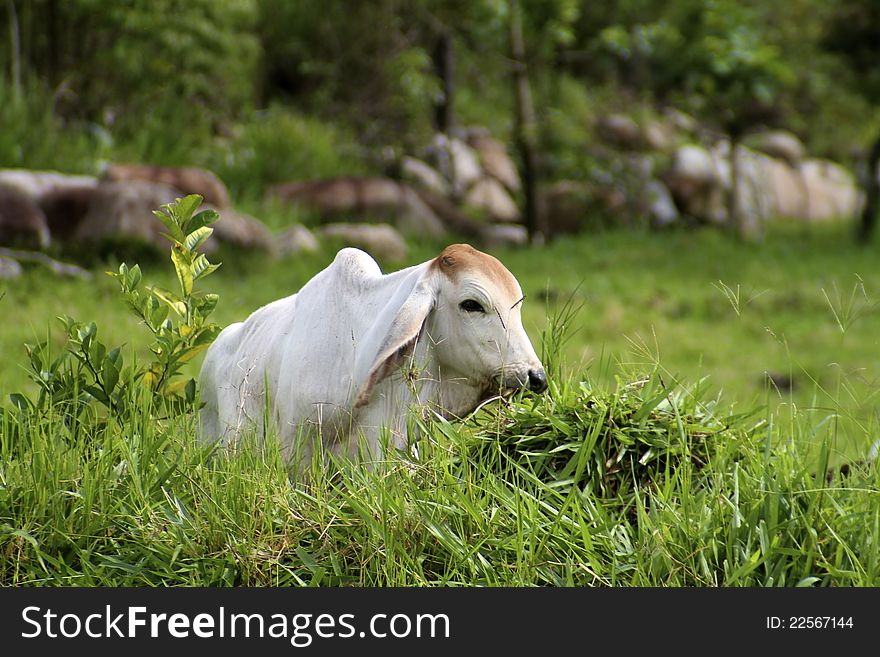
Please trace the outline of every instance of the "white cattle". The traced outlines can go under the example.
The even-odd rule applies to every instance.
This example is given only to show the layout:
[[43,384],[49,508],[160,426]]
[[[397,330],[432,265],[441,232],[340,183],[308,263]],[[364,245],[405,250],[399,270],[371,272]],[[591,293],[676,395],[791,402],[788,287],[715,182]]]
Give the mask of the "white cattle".
[[307,462],[317,445],[328,455],[380,459],[383,435],[393,448],[407,448],[407,411],[414,407],[429,407],[446,417],[461,417],[494,395],[526,387],[538,393],[546,389],[545,371],[521,323],[522,290],[516,279],[497,259],[463,244],[449,246],[431,261],[384,275],[369,254],[354,248],[341,249],[332,264],[312,278],[299,292],[261,307],[243,322],[227,326],[208,351],[200,375],[202,397],[201,426],[203,438],[231,444],[249,428],[264,431],[264,417],[281,442],[282,452],[289,461]]

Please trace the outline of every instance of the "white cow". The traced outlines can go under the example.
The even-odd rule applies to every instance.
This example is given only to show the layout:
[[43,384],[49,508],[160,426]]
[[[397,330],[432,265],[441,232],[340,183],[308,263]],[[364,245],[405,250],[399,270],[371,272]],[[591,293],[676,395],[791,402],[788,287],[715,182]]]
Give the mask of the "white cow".
[[228,326],[210,347],[199,375],[202,394],[201,428],[204,439],[233,443],[247,427],[262,429],[266,417],[279,438],[285,458],[307,462],[315,446],[337,456],[379,458],[384,433],[393,448],[407,447],[407,411],[414,406],[429,406],[446,417],[460,417],[475,409],[481,402],[501,392],[524,388],[541,393],[547,386],[544,370],[521,323],[522,290],[516,279],[497,259],[462,243],[445,248],[437,258],[384,276],[369,254],[353,248],[341,249],[332,263],[303,286],[299,292],[258,309],[243,322]]

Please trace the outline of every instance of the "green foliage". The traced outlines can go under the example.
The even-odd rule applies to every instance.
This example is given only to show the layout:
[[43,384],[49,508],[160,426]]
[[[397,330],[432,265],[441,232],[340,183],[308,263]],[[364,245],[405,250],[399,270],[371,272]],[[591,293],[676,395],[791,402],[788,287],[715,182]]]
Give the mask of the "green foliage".
[[822,45],[846,61],[849,69],[856,81],[855,87],[861,93],[875,103],[880,102],[880,72],[877,67],[877,63],[880,58],[880,6],[871,0],[847,0],[835,4],[822,39]]
[[[93,0],[68,0],[64,2],[17,3],[21,53],[4,48],[0,53],[0,67],[6,71],[16,55],[23,61],[22,79],[64,88],[58,109],[61,115],[87,118],[93,121],[119,122],[123,131],[136,130],[139,122],[158,112],[178,126],[190,127],[238,112],[254,99],[253,79],[259,50],[253,29],[257,9],[254,0],[132,0],[122,3],[104,3]],[[4,35],[9,33],[7,11],[0,18]]]
[[132,400],[141,398],[143,390],[148,391],[153,408],[162,413],[176,414],[192,408],[196,400],[196,384],[194,378],[179,378],[182,367],[205,350],[220,331],[220,326],[206,321],[218,302],[218,295],[194,290],[196,283],[218,268],[198,251],[214,230],[209,226],[220,217],[213,209],[194,214],[203,199],[197,195],[191,195],[165,206],[155,213],[168,230],[167,236],[172,243],[171,257],[180,289],[179,294],[157,287],[141,290],[142,275],[138,264],[130,268],[123,262],[116,273],[111,273],[119,285],[122,296],[135,314],[152,333],[152,362],[142,364],[135,362],[126,365],[122,346],[108,348],[98,337],[98,328],[95,322],[79,322],[68,316],[58,317],[66,330],[67,342],[61,354],[54,356],[47,341],[26,345],[30,363],[30,378],[38,386],[39,396],[35,402],[19,392],[10,396],[13,405],[22,411],[45,413],[60,409],[77,419],[94,400],[111,415],[122,419],[130,417]]
[[0,123],[4,127],[0,132],[0,167],[46,169],[56,169],[74,173],[93,173],[96,160],[107,156],[112,142],[105,131],[80,124],[66,125],[55,113],[55,98],[37,82],[28,82],[21,94],[17,93],[9,81],[0,74]]
[[599,35],[600,45],[620,59],[630,63],[638,80],[644,83],[649,81],[663,95],[677,95],[676,100],[687,104],[718,123],[726,131],[743,132],[755,119],[764,120],[776,105],[781,89],[793,82],[793,73],[788,63],[781,57],[779,48],[768,41],[754,11],[742,3],[729,0],[713,0],[709,2],[680,2],[674,10],[652,22],[640,22],[627,26],[619,24],[608,25]]
[[[217,294],[196,292],[194,287],[196,283],[216,270],[220,265],[211,264],[199,249],[214,231],[210,226],[219,219],[219,214],[211,209],[194,214],[203,199],[197,195],[190,195],[154,212],[168,230],[167,236],[172,244],[171,256],[179,286],[179,294],[157,287],[148,288],[145,295],[139,288],[142,276],[138,265],[129,269],[124,262],[112,276],[118,281],[124,298],[153,334],[154,342],[151,350],[156,357],[143,373],[143,383],[161,399],[180,401],[178,393],[184,392],[182,400],[191,407],[195,399],[195,379],[174,380],[183,365],[204,351],[219,334],[221,327],[206,321],[220,299]],[[172,312],[176,320],[169,317]]]
[[216,144],[210,159],[211,168],[229,185],[232,195],[237,198],[260,197],[268,184],[295,180],[306,180],[345,175],[358,175],[368,171],[362,154],[353,147],[354,138],[345,130],[319,119],[292,112],[276,105],[265,111],[257,113],[239,128],[236,135],[229,142]]

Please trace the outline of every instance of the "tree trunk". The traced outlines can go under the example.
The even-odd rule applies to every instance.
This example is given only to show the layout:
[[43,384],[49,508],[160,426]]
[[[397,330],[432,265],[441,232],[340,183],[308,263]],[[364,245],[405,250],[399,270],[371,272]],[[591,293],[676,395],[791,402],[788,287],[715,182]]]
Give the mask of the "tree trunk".
[[441,83],[441,94],[434,106],[435,120],[435,127],[437,132],[448,134],[453,125],[454,119],[454,53],[452,36],[448,31],[444,31],[438,35],[433,57],[435,72]]
[[536,125],[535,113],[525,61],[525,49],[522,22],[522,12],[519,0],[509,0],[510,20],[510,50],[513,63],[513,81],[515,101],[515,123],[514,127],[515,139],[521,162],[521,173],[524,197],[524,216],[530,243],[540,243],[546,238],[546,230],[543,219],[538,210],[537,202]]
[[865,185],[865,200],[858,232],[858,240],[863,243],[867,243],[871,239],[880,209],[880,182],[877,177],[880,173],[880,135],[878,135],[873,144],[868,157]]
[[12,77],[13,93],[16,99],[20,98],[22,93],[21,84],[21,60],[20,31],[18,19],[14,0],[8,0],[8,6],[10,30],[11,62],[12,69],[11,73]]
[[728,192],[727,202],[728,228],[730,232],[740,237],[744,237],[744,228],[740,204],[740,185],[739,156],[738,152],[739,140],[735,135],[731,134],[729,138],[730,151],[729,151],[730,185]]
[[49,0],[47,7],[47,75],[50,85],[56,86],[60,80],[59,51],[60,45],[59,26],[57,0]]

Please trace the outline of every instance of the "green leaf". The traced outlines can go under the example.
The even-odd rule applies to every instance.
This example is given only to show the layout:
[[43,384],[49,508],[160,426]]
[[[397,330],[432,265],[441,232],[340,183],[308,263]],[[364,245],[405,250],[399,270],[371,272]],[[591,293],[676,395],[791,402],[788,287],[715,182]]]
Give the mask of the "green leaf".
[[9,395],[10,402],[17,408],[22,411],[31,411],[34,407],[33,403],[22,393],[13,393]]
[[109,398],[103,389],[98,387],[94,385],[85,385],[84,388],[86,392],[87,392],[100,402],[106,405],[110,404]]
[[194,252],[210,237],[213,232],[212,228],[205,226],[203,226],[190,232],[187,236],[184,242],[185,248],[190,252]]
[[115,363],[108,356],[104,359],[102,367],[103,373],[103,388],[106,394],[111,395],[119,379],[119,371]]
[[195,260],[192,266],[193,270],[193,276],[194,280],[199,280],[207,276],[214,271],[219,268],[220,264],[211,264],[204,254],[200,254]]
[[216,306],[219,300],[219,295],[211,293],[210,292],[196,302],[196,310],[199,316],[203,319],[209,316]]
[[196,389],[196,382],[194,378],[190,378],[186,385],[184,390],[185,396],[186,401],[191,404],[195,401]]
[[153,211],[153,215],[159,219],[168,230],[168,234],[163,234],[173,242],[177,242],[182,243],[184,238],[184,232],[178,227],[177,223],[170,213],[170,210],[165,209],[170,207],[166,205],[167,206],[162,206],[162,210]]
[[193,286],[193,267],[188,256],[179,245],[175,245],[171,252],[171,258],[174,264],[183,297],[187,297],[191,295]]
[[142,278],[142,274],[139,265],[135,264],[129,271],[127,279],[130,289],[134,290],[138,285]]
[[184,232],[188,232],[187,228],[195,212],[203,201],[203,197],[197,194],[192,194],[179,199],[174,203],[169,205],[173,212],[173,216],[177,219],[178,225]]
[[201,211],[193,218],[189,226],[189,230],[190,234],[203,227],[211,225],[220,219],[220,215],[217,211],[210,209]]
[[[152,287],[151,291],[154,296],[164,302],[170,308],[181,317],[186,317],[186,307],[183,301],[178,296],[167,290],[160,288]],[[159,325],[157,321],[155,325]],[[151,323],[153,319],[151,316]]]

